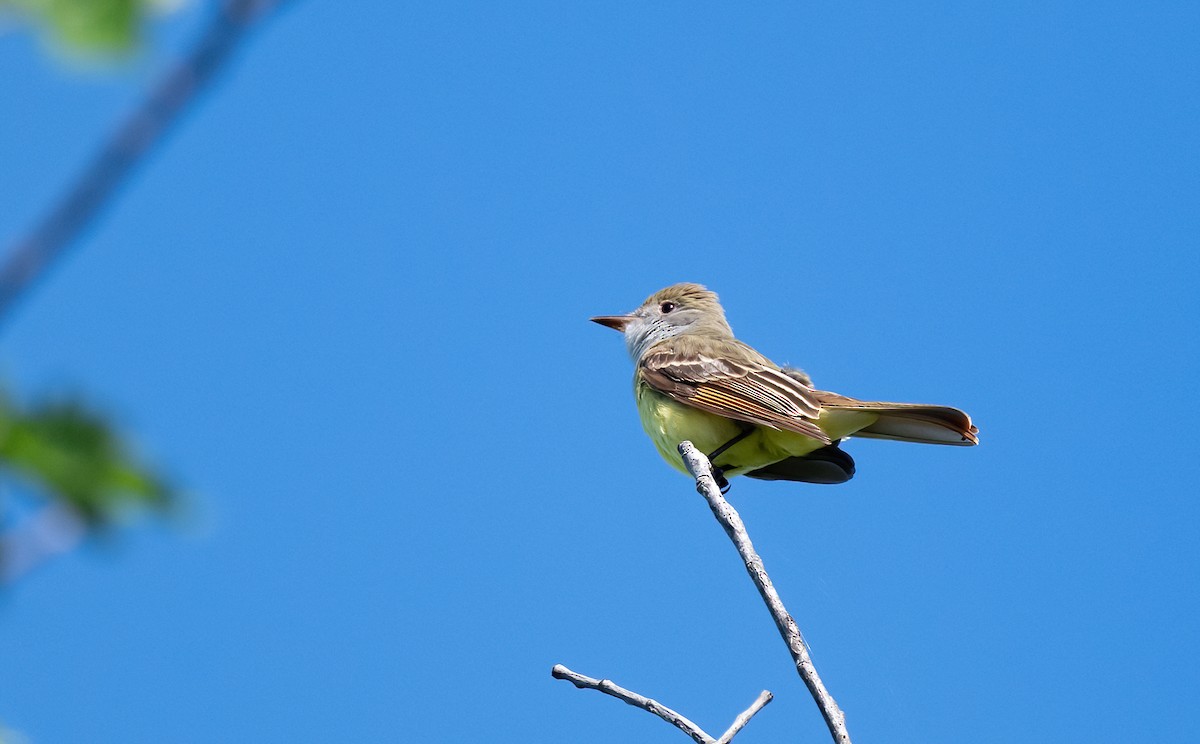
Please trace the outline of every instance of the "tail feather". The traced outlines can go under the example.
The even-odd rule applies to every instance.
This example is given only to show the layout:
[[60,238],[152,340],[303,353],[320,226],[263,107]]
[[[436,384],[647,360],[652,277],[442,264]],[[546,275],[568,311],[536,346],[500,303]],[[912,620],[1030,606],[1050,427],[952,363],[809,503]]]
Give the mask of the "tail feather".
[[968,446],[978,444],[978,430],[966,413],[956,408],[942,406],[874,401],[862,401],[826,391],[813,391],[822,408],[869,412],[877,414],[879,419],[853,434],[858,437],[888,439],[924,443]]
[[837,484],[846,482],[853,477],[855,470],[855,463],[848,453],[843,451],[834,443],[803,456],[792,457],[756,470],[745,473],[747,477],[765,480],[781,480],[823,484]]

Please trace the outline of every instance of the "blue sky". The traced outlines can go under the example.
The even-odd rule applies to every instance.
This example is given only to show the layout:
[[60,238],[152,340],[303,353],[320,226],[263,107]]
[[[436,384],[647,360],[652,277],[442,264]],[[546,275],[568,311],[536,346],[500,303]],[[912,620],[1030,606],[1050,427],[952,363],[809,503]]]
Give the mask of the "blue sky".
[[[1195,3],[820,4],[544,3],[399,5],[299,2],[264,30],[3,333],[3,366],[25,395],[86,391],[194,495],[193,517],[181,524],[134,524],[117,543],[79,550],[31,576],[0,602],[0,721],[35,742],[684,741],[658,719],[549,677],[555,662],[638,689],[718,733],[765,687],[777,696],[737,741],[823,741],[824,727],[733,550],[688,480],[661,463],[636,420],[623,344],[587,316],[629,310],[666,283],[699,280],[720,293],[735,331],[770,357],[808,369],[820,387],[862,397],[942,403],[966,408],[980,425],[982,446],[969,450],[854,440],[858,477],[837,488],[735,480],[731,494],[858,742],[1188,741],[1197,729],[1198,479],[1192,423],[1196,418],[1200,67]],[[204,19],[202,4],[158,27],[155,49],[112,75],[59,65],[25,32],[0,37],[7,114],[0,119],[0,237],[25,230]]]

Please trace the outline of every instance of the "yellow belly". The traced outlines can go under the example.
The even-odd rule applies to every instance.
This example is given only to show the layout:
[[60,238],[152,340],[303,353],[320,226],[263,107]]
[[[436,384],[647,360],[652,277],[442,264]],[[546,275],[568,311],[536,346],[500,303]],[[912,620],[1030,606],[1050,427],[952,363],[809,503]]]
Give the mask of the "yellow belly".
[[[663,458],[681,472],[687,472],[677,448],[680,441],[689,440],[702,452],[711,453],[741,433],[743,424],[688,406],[654,390],[647,385],[635,383],[635,396],[642,425]],[[824,445],[818,440],[793,432],[753,425],[753,432],[743,440],[721,454],[713,464],[723,469],[726,476],[740,475],[788,458],[808,454]],[[874,414],[848,411],[826,411],[816,423],[834,440],[840,439],[870,424],[877,418]]]

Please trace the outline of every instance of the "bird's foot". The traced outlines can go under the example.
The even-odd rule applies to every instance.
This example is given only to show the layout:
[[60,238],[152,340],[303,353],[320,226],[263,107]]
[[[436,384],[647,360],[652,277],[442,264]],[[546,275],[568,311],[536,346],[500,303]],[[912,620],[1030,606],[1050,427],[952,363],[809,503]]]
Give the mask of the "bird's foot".
[[730,484],[728,480],[724,475],[724,471],[720,468],[713,466],[712,470],[714,479],[722,495],[726,494],[730,488]]

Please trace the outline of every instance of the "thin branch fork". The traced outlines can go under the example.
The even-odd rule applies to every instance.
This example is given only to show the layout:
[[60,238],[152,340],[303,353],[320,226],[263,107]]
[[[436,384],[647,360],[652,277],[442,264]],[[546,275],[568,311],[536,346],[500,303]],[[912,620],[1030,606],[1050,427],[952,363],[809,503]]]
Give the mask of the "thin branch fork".
[[553,678],[569,681],[579,689],[593,689],[617,698],[629,704],[656,715],[685,733],[698,744],[728,744],[745,726],[754,715],[774,698],[768,690],[762,691],[750,707],[736,717],[732,725],[718,738],[711,737],[697,725],[682,715],[656,701],[626,689],[606,679],[595,679],[577,673],[558,663],[552,669]]
[[793,659],[799,675],[811,693],[823,717],[836,744],[850,744],[851,740],[845,722],[845,715],[825,687],[816,670],[796,622],[786,610],[766,571],[762,560],[754,549],[740,516],[722,495],[714,477],[710,461],[688,441],[683,441],[678,448],[687,469],[696,480],[696,489],[703,496],[738,551],[752,580],[766,604]]

